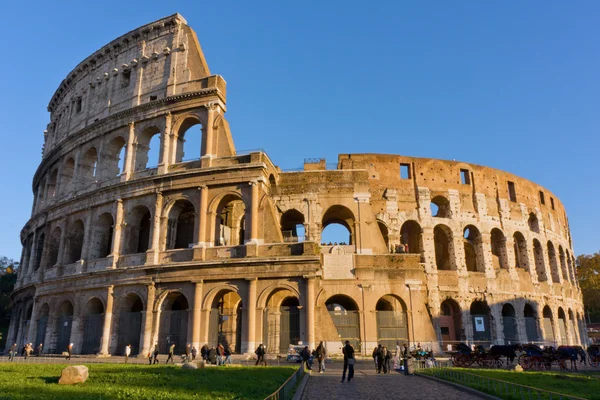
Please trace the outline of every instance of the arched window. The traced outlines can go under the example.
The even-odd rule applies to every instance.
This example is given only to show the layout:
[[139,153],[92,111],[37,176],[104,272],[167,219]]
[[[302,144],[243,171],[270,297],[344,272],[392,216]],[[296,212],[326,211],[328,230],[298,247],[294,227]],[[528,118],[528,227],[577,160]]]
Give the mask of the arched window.
[[67,242],[66,257],[65,264],[70,264],[75,262],[81,259],[84,240],[84,225],[82,220],[77,220],[69,226],[68,232],[66,240]]
[[449,200],[442,196],[435,196],[430,203],[431,214],[433,217],[444,218],[451,218],[451,213]]
[[220,342],[225,348],[229,347],[234,353],[241,353],[242,348],[241,346],[243,326],[242,324],[244,311],[242,299],[238,293],[225,289],[217,293],[213,299],[210,312],[208,341],[210,346],[216,347]]
[[97,150],[93,147],[88,149],[85,154],[81,158],[78,165],[79,171],[78,176],[80,185],[84,187],[89,184],[97,181],[98,175],[98,159]]
[[529,271],[529,260],[528,255],[527,244],[526,240],[523,235],[519,232],[515,232],[513,236],[514,242],[514,248],[516,268],[521,268]]
[[50,200],[56,196],[57,192],[57,191],[58,169],[54,169],[51,173],[48,181],[47,192],[47,198]]
[[547,306],[546,305],[543,309],[543,318],[544,324],[545,338],[543,338],[547,341],[554,342],[555,340],[555,335],[553,323],[553,317],[551,309]]
[[142,131],[138,138],[135,160],[135,171],[138,171],[150,168],[155,168],[161,161],[160,157],[161,155],[161,135],[159,129],[155,127],[149,127]]
[[474,301],[471,305],[470,309],[470,313],[472,317],[473,329],[473,341],[487,341],[491,340],[490,312],[490,309],[486,301]]
[[37,271],[41,265],[43,253],[44,253],[45,236],[43,232],[37,237],[37,242],[35,248],[35,256],[34,254],[35,260],[34,264],[35,268],[35,271]]
[[469,225],[464,229],[463,233],[464,241],[463,239],[466,266],[468,271],[473,272],[478,272],[476,271],[484,272],[484,266],[482,254],[483,252],[481,235],[476,227]]
[[547,281],[546,270],[545,266],[543,250],[540,242],[536,239],[534,239],[533,242],[534,255],[537,275],[538,275],[538,281],[542,282]]
[[75,163],[74,159],[70,156],[65,163],[62,168],[61,178],[61,182],[60,193],[68,193],[74,189],[73,181],[75,168]]
[[111,254],[112,250],[112,242],[114,226],[114,221],[111,213],[104,213],[99,216],[94,225],[92,235],[92,247],[90,250],[90,258],[95,259],[104,258]]
[[562,345],[567,345],[568,343],[567,326],[567,322],[565,313],[562,307],[558,307],[558,318],[560,334],[560,341]]
[[61,227],[56,227],[52,232],[49,241],[47,250],[48,254],[46,264],[46,268],[50,268],[57,264],[59,254],[60,240],[62,232]]
[[386,250],[387,248],[389,252],[390,247],[389,240],[388,232],[388,228],[386,224],[382,221],[381,220],[377,220],[378,226],[383,239],[386,246]]
[[506,239],[503,233],[499,229],[495,228],[491,230],[491,242],[492,262],[495,269],[499,268],[503,269],[508,270],[508,261],[506,249]]
[[205,143],[203,139],[203,127],[199,120],[195,118],[188,118],[180,126],[177,136],[177,145],[176,149],[175,162],[184,162],[201,159],[200,158],[202,154],[206,154]]
[[332,322],[336,329],[338,334],[339,339],[343,344],[347,339],[356,351],[360,351],[360,330],[359,309],[355,301],[351,298],[345,295],[334,295],[325,302],[326,307]]
[[395,295],[387,294],[379,299],[376,305],[378,343],[391,349],[395,347],[398,343],[407,342],[409,338],[408,331],[408,322],[406,310],[406,306],[402,300]]
[[97,298],[92,298],[87,304],[84,310],[84,322],[82,342],[82,354],[96,354],[100,351],[101,339],[103,330],[104,312],[104,307],[101,301]]
[[447,299],[440,305],[440,316],[439,323],[442,342],[455,342],[462,339],[462,335],[461,328],[462,328],[460,307],[458,305],[453,299]]
[[565,257],[565,253],[562,247],[562,246],[559,245],[559,255],[560,265],[562,273],[563,279],[566,281],[570,280],[571,278],[569,274]]
[[422,232],[422,228],[417,222],[412,220],[408,220],[403,223],[400,231],[401,243],[409,248],[405,249],[408,253],[412,253],[416,254],[423,253]]
[[436,225],[434,229],[434,241],[435,247],[436,265],[438,270],[452,270],[456,269],[454,254],[454,247],[451,229],[444,225]]
[[125,248],[123,254],[130,254],[143,253],[148,251],[151,234],[151,214],[147,207],[140,205],[134,208],[129,214],[127,220],[128,235],[129,239]]
[[305,230],[304,223],[305,222],[304,215],[299,211],[294,209],[290,209],[285,212],[281,217],[281,230],[283,238],[285,242],[300,242],[304,240],[304,234]]
[[332,243],[355,245],[355,234],[354,229],[355,221],[354,214],[347,207],[340,205],[333,205],[323,214],[322,225],[321,241],[327,244]]
[[548,257],[550,265],[552,277],[552,281],[555,283],[559,283],[560,281],[560,271],[558,265],[556,253],[554,246],[551,241],[548,241],[547,244]]
[[105,167],[106,174],[106,178],[109,179],[115,178],[124,172],[124,168],[126,147],[126,143],[125,139],[120,136],[116,136],[118,137],[113,138],[109,144],[103,158],[103,163]]
[[504,338],[505,344],[513,344],[518,342],[518,322],[516,317],[516,313],[514,308],[511,304],[507,303],[503,305],[502,311],[503,327]]
[[539,337],[538,335],[537,316],[533,308],[530,304],[526,304],[524,308],[525,327],[526,327],[527,340],[531,342],[538,341]]
[[187,200],[178,200],[172,207],[169,213],[167,237],[167,249],[185,249],[194,243],[195,223],[195,209],[192,203]]
[[232,194],[224,196],[221,200],[217,209],[216,215],[215,244],[218,246],[234,246],[244,244],[246,240],[245,217],[246,209],[245,204],[241,197]]
[[179,354],[183,353],[187,344],[188,316],[189,308],[187,299],[183,294],[176,292],[171,292],[165,299],[162,305],[162,310],[160,316],[160,325],[158,341],[161,352],[167,353],[171,343],[175,344],[175,352]]
[[540,232],[538,219],[535,213],[530,213],[528,221],[528,225],[530,230],[534,232],[539,233]]

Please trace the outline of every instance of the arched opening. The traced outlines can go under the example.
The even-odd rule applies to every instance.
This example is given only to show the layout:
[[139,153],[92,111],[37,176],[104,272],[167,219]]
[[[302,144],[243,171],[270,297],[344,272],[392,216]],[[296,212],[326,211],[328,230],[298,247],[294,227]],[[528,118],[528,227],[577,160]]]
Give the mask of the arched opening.
[[542,247],[540,243],[537,239],[533,239],[533,246],[535,262],[537,275],[538,277],[538,281],[541,282],[547,281],[546,271],[543,251]]
[[440,195],[441,196],[435,196],[430,202],[430,208],[432,217],[445,218],[451,218],[451,212],[450,205],[449,201],[445,197]]
[[482,254],[483,252],[481,235],[477,228],[472,225],[465,226],[463,233],[463,239],[465,259],[467,271],[474,272],[483,272],[485,271]]
[[386,247],[389,252],[390,248],[388,232],[388,228],[384,222],[379,220],[377,220],[378,226],[383,239]]
[[216,235],[215,240],[216,246],[233,246],[245,244],[246,239],[245,219],[246,207],[244,202],[239,196],[233,195],[226,195],[221,200],[217,208],[216,217],[216,227],[215,231]]
[[50,200],[55,197],[57,193],[57,189],[58,171],[59,170],[55,169],[51,172],[48,182],[47,187],[47,194],[48,200]]
[[62,168],[60,183],[61,181],[60,193],[68,193],[74,189],[73,181],[75,169],[75,162],[74,158],[70,157],[65,163]]
[[44,233],[40,233],[37,239],[37,240],[34,257],[35,257],[34,264],[35,267],[34,270],[37,271],[41,265],[43,253],[44,251],[45,237]]
[[162,305],[160,317],[159,336],[158,340],[159,348],[162,353],[167,353],[170,346],[175,343],[174,353],[182,354],[187,344],[188,318],[188,302],[185,296],[178,292],[171,292],[165,298]]
[[40,344],[45,345],[45,339],[47,330],[50,308],[49,310],[49,306],[46,302],[40,309],[38,316],[36,334],[34,342],[34,346],[39,346]]
[[209,326],[209,345],[215,347],[219,344],[222,344],[224,348],[229,348],[236,353],[241,353],[242,327],[242,301],[240,296],[236,292],[225,289],[218,292],[214,299],[211,306]]
[[355,243],[355,233],[354,229],[355,225],[355,220],[354,215],[347,207],[340,205],[334,205],[327,210],[323,216],[322,221],[321,241],[328,244],[331,243],[354,245]]
[[106,152],[103,157],[103,163],[105,167],[106,174],[106,178],[109,179],[115,178],[124,172],[124,166],[126,147],[126,142],[124,138],[120,136],[116,136],[118,137],[113,138],[109,144]]
[[47,180],[45,177],[40,184],[36,192],[37,196],[37,205],[38,209],[45,206],[45,198],[46,184]]
[[555,283],[560,283],[560,271],[558,265],[555,248],[551,241],[548,241],[547,244],[548,257],[552,276],[552,281]]
[[564,311],[561,306],[558,309],[558,318],[560,334],[560,343],[557,343],[557,345],[561,344],[564,345],[568,344],[567,339],[567,327],[566,316]]
[[397,344],[409,341],[408,326],[408,322],[406,310],[406,306],[402,300],[393,295],[388,294],[381,297],[376,304],[376,319],[377,325],[378,343],[393,350]]
[[576,274],[574,268],[574,264],[568,250],[566,250],[566,257],[568,268],[569,274],[571,278],[571,281],[573,285],[577,285],[576,276]]
[[161,154],[160,150],[161,148],[161,134],[159,129],[155,127],[146,128],[139,136],[136,149],[135,162],[135,171],[138,171],[151,168],[155,168],[161,162],[160,158]]
[[537,321],[537,317],[536,313],[533,308],[530,304],[526,304],[524,308],[524,312],[525,324],[527,339],[530,342],[534,342],[539,340],[538,331]]
[[178,200],[171,208],[169,213],[167,233],[167,238],[166,249],[185,249],[190,247],[194,243],[195,223],[196,217],[195,208],[191,202],[187,200]]
[[502,306],[502,316],[504,339],[504,345],[513,344],[518,343],[518,321],[516,317],[516,313],[514,308],[511,304],[507,303]]
[[440,328],[440,334],[442,342],[442,347],[445,348],[447,342],[452,343],[462,339],[463,335],[462,332],[461,311],[459,306],[453,299],[447,299],[441,303],[439,324]]
[[60,240],[62,233],[61,227],[56,227],[52,232],[50,236],[47,251],[47,258],[45,268],[50,268],[56,265],[58,261],[59,252],[60,244]]
[[177,144],[175,160],[176,163],[181,162],[185,162],[200,159],[202,154],[206,154],[205,145],[203,138],[203,127],[199,120],[195,118],[187,118],[182,124],[179,129],[177,137]]
[[586,335],[586,326],[585,322],[582,317],[581,314],[577,313],[577,320],[578,324],[579,336],[580,344],[582,345],[587,344]]
[[104,307],[101,301],[97,298],[93,298],[86,304],[84,311],[84,322],[82,350],[82,354],[96,354],[100,352],[101,340],[103,331],[104,313]]
[[403,223],[401,228],[400,235],[400,239],[401,243],[405,245],[405,251],[409,253],[418,254],[423,254],[422,232],[422,228],[417,222],[412,220],[408,220]]
[[57,333],[57,340],[56,345],[55,352],[59,354],[67,350],[67,348],[70,343],[71,332],[73,316],[73,306],[70,301],[66,301],[61,304],[58,310]]
[[125,250],[122,254],[132,254],[143,253],[148,251],[151,234],[151,214],[147,207],[140,205],[134,208],[129,214],[127,221],[127,225],[129,233],[129,239]]
[[500,229],[494,228],[491,232],[491,242],[492,264],[495,269],[503,269],[508,270],[508,260],[506,248],[506,239],[504,235]]
[[[26,309],[25,317],[22,322],[22,335],[21,340],[29,340],[28,334],[30,326],[31,322],[32,323],[31,319],[33,312],[33,304],[29,304]],[[19,339],[16,340],[20,341]]]
[[514,248],[516,268],[522,268],[529,272],[529,263],[526,238],[525,240],[524,236],[519,232],[515,232],[513,236],[514,242]]
[[491,341],[490,309],[486,301],[474,301],[471,305],[470,309],[470,313],[472,318],[473,330],[473,341]]
[[540,229],[539,228],[539,224],[538,219],[535,213],[531,213],[529,214],[528,223],[529,229],[534,232],[539,233]]
[[79,161],[78,168],[79,172],[78,173],[79,183],[80,187],[86,187],[90,184],[96,182],[98,177],[98,154],[96,149],[93,147],[86,151]]
[[553,317],[552,312],[549,306],[545,306],[543,309],[543,313],[544,331],[545,335],[544,340],[548,342],[555,342],[555,335],[553,323]]
[[435,249],[436,265],[438,270],[455,270],[454,246],[451,229],[445,225],[436,225],[434,229],[434,241]]
[[69,226],[68,233],[66,239],[67,244],[66,257],[65,264],[70,264],[76,262],[82,258],[82,252],[84,240],[84,225],[82,220],[77,220]]
[[124,354],[126,345],[131,345],[131,354],[138,354],[141,349],[139,348],[143,313],[144,307],[141,299],[136,293],[129,293],[122,302],[119,312],[118,339],[117,354]]
[[99,216],[94,225],[92,233],[92,245],[90,251],[90,258],[93,259],[105,258],[112,253],[112,244],[114,225],[112,214],[108,213],[104,213]]
[[568,320],[568,331],[570,339],[568,344],[572,345],[576,345],[577,343],[576,327],[575,323],[575,319],[573,311],[570,308],[568,311],[569,322]]
[[559,245],[559,258],[563,279],[566,281],[570,280],[570,277],[568,272],[567,265],[565,257],[565,253],[562,247],[562,246]]
[[356,351],[360,352],[360,332],[359,309],[354,300],[347,296],[343,295],[334,295],[328,299],[325,303],[327,309],[330,317],[338,333],[339,340],[344,343],[347,339]]
[[265,308],[263,326],[263,337],[266,339],[267,351],[273,353],[287,354],[290,345],[297,345],[300,340],[300,324],[299,301],[295,294],[288,289],[278,289],[272,293],[267,301],[267,307]]
[[297,210],[291,209],[282,214],[280,222],[282,235],[285,242],[300,242],[304,241],[305,229],[304,224],[305,220],[303,214]]

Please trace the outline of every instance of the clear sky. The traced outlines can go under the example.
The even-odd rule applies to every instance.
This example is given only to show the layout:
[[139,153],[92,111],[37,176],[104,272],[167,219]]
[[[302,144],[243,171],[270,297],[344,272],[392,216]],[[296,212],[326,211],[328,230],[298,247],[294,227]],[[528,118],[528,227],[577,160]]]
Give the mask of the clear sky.
[[19,232],[30,216],[32,201],[31,179],[41,159],[42,134],[49,120],[46,106],[62,79],[82,60],[108,42],[137,27],[179,11],[197,33],[212,73],[221,74],[228,83],[228,117],[237,149],[264,148],[276,164],[285,169],[300,167],[305,157],[326,157],[328,162],[336,162],[338,153],[378,152],[459,160],[506,170],[545,186],[564,202],[570,221],[576,254],[599,252],[600,207],[593,206],[600,193],[598,160],[600,115],[600,2],[596,1],[395,1],[170,1],[83,2],[79,1],[5,1],[0,7],[3,16],[0,112],[2,127],[0,160],[3,194],[0,198],[0,254],[18,259],[21,252]]

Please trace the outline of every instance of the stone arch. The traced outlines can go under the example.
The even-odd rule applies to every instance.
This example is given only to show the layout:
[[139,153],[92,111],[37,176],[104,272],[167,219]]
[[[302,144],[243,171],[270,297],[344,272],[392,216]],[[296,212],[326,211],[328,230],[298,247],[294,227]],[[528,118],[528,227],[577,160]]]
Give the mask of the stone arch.
[[131,354],[138,354],[140,351],[140,342],[142,322],[145,307],[141,295],[135,292],[129,292],[119,301],[118,310],[119,312],[118,325],[116,329],[118,333],[117,344],[117,354],[124,354],[126,345],[131,345]]
[[515,263],[515,267],[524,269],[529,272],[529,259],[528,255],[527,242],[525,238],[521,232],[518,231],[513,234],[514,245]]
[[47,252],[47,256],[45,264],[45,268],[50,268],[56,265],[58,262],[60,246],[60,241],[62,234],[62,229],[58,226],[53,229],[48,241]]
[[34,262],[34,271],[38,271],[42,263],[42,260],[44,252],[45,239],[45,235],[42,231],[38,236],[36,241],[35,252],[36,253],[31,256],[35,257]]
[[551,270],[552,280],[555,283],[560,283],[561,281],[560,276],[560,272],[557,260],[556,252],[553,244],[550,240],[547,243],[548,258]]
[[214,241],[216,246],[232,246],[244,244],[248,235],[245,225],[246,219],[245,219],[247,207],[243,197],[239,193],[233,192],[229,192],[214,199],[213,200],[214,214]]
[[73,303],[69,300],[64,300],[57,309],[57,316],[58,316],[56,329],[57,333],[57,339],[56,343],[55,352],[59,354],[67,350],[68,345],[70,344],[71,332],[74,310]]
[[464,335],[461,330],[462,324],[462,315],[460,306],[456,301],[450,298],[446,298],[440,305],[440,312],[439,323],[441,340],[443,341],[442,348],[447,341],[450,344],[462,339]]
[[134,170],[137,171],[155,167],[162,162],[161,158],[162,140],[161,130],[155,126],[149,126],[142,130],[142,132],[138,134],[136,146]]
[[[263,308],[267,307],[267,303],[270,298],[275,292],[280,291],[287,291],[291,293],[294,297],[300,298],[300,293],[297,288],[290,284],[281,282],[282,283],[276,283],[269,286],[263,290],[261,292],[257,297],[256,308]],[[228,286],[227,289],[238,290]]]
[[[175,163],[190,161],[195,159],[199,159],[202,155],[207,154],[206,145],[205,125],[201,117],[196,114],[187,114],[179,119],[174,130],[176,142],[175,151]],[[193,134],[192,127],[199,126],[200,130],[199,137],[191,138]],[[190,143],[199,146],[195,149],[190,148]],[[191,142],[186,146],[186,141]]]
[[349,296],[341,294],[336,294],[331,296],[325,301],[325,305],[328,311],[330,317],[337,331],[339,339],[343,344],[347,339],[355,349],[355,350],[360,351],[360,328],[359,307],[355,300]]
[[560,266],[562,274],[564,281],[568,281],[571,280],[567,267],[567,265],[565,257],[565,253],[563,249],[562,245],[559,245],[558,251],[559,257]]
[[485,272],[485,266],[483,260],[483,246],[482,237],[478,229],[472,225],[467,225],[463,231],[463,242],[466,266],[467,271],[474,272]]
[[121,175],[125,170],[125,163],[126,149],[127,145],[126,141],[122,136],[118,135],[111,139],[102,158],[103,162],[102,161],[105,177],[108,179],[112,179]]
[[386,294],[379,298],[375,308],[376,312],[377,334],[379,344],[386,346],[391,350],[397,345],[404,342],[409,341],[409,334],[407,312],[407,308],[405,303],[399,296],[391,294]]
[[568,344],[567,339],[568,338],[567,333],[567,320],[566,315],[563,308],[559,307],[557,312],[558,318],[558,322],[560,334],[560,343],[557,343],[557,345],[560,344],[564,345]]
[[95,147],[90,147],[83,155],[79,160],[77,168],[78,169],[77,176],[79,180],[80,187],[85,187],[90,184],[95,183],[98,179],[98,153]]
[[69,264],[74,263],[81,259],[82,255],[84,240],[85,230],[83,221],[80,219],[76,219],[69,227],[69,231],[66,237],[66,241],[65,264]]
[[37,195],[37,207],[38,209],[45,206],[45,192],[47,179],[48,178],[44,177],[41,182],[37,189],[36,193]]
[[567,327],[570,338],[569,344],[574,345],[578,344],[576,335],[577,329],[575,322],[575,317],[573,311],[569,308],[567,312],[568,316],[568,325]]
[[333,205],[327,209],[322,218],[322,229],[321,236],[328,226],[335,224],[343,226],[348,232],[348,245],[355,245],[355,218],[353,212],[343,205]]
[[422,229],[418,222],[413,220],[406,220],[402,225],[400,232],[400,239],[401,243],[405,245],[405,251],[408,253],[423,254],[423,244]]
[[54,168],[50,173],[47,185],[47,199],[50,200],[56,196],[58,192],[58,168]]
[[491,318],[491,311],[489,306],[485,300],[476,300],[471,303],[470,311],[473,327],[473,341],[489,341],[492,339]]
[[263,319],[263,339],[266,343],[268,352],[273,353],[280,353],[287,354],[290,344],[297,345],[300,340],[300,308],[299,295],[295,289],[290,289],[286,287],[276,287],[268,293],[265,305]]
[[299,211],[293,208],[284,212],[281,217],[280,221],[280,225],[282,234],[284,241],[288,242],[293,242],[300,241],[299,238],[301,236],[299,233],[303,236],[305,219],[303,214]]
[[189,311],[189,303],[186,296],[181,291],[169,291],[161,297],[160,308],[160,316],[158,342],[159,348],[162,353],[168,353],[170,345],[175,344],[175,354],[181,354],[185,349],[187,342]]
[[144,205],[136,205],[127,215],[126,220],[128,233],[125,237],[127,238],[125,244],[122,255],[144,253],[149,249],[151,237],[152,215],[149,209]]
[[34,341],[34,346],[39,346],[41,343],[44,347],[46,345],[45,340],[47,332],[49,316],[50,316],[50,306],[46,301],[40,308],[38,314],[37,327],[35,336]]
[[377,222],[379,230],[382,236],[382,238],[388,251],[390,250],[389,235],[389,231],[388,227],[386,223],[379,219],[377,219]]
[[542,316],[543,314],[544,330],[544,341],[553,343],[556,339],[556,334],[554,331],[553,319],[553,315],[552,311],[547,304],[543,309]]
[[112,246],[114,227],[114,220],[112,214],[106,211],[97,218],[94,224],[92,232],[92,238],[90,250],[90,259],[98,259],[108,257],[112,252]]
[[196,242],[196,210],[194,204],[187,199],[178,199],[170,205],[168,213],[166,241],[166,249],[183,249],[188,248]]
[[60,182],[61,182],[60,189],[59,187],[61,193],[68,193],[74,189],[75,161],[73,157],[69,157],[62,166]]
[[546,269],[545,264],[543,250],[541,244],[537,239],[533,239],[533,248],[536,270],[538,277],[538,281],[541,282],[547,281]]
[[432,217],[445,218],[451,218],[452,216],[449,200],[445,196],[439,195],[430,200],[430,208]]
[[518,343],[519,338],[518,325],[518,321],[517,317],[516,312],[512,304],[506,302],[502,307],[502,317],[504,340],[504,344],[513,344]]
[[96,354],[100,352],[101,340],[103,331],[104,313],[105,308],[103,302],[97,297],[92,297],[86,304],[83,310],[83,326],[82,347],[81,354]]
[[569,274],[571,278],[571,281],[573,285],[577,285],[576,275],[574,265],[575,265],[572,261],[572,259],[569,253],[568,248],[565,252]]
[[529,303],[524,306],[523,314],[525,321],[525,325],[527,341],[534,342],[539,340],[537,319],[537,314],[533,306]]
[[535,213],[531,213],[529,214],[528,223],[529,229],[533,232],[538,233],[540,232],[539,223],[537,216]]
[[492,264],[495,269],[502,269],[507,270],[509,269],[507,252],[506,245],[506,238],[501,230],[497,228],[493,228],[491,231],[491,244]]
[[243,310],[243,303],[241,297],[235,288],[228,286],[223,286],[213,289],[210,294],[212,299],[210,304],[209,327],[209,345],[215,347],[219,344],[231,349],[236,353],[241,353]]
[[456,270],[455,257],[455,251],[452,231],[447,225],[439,224],[434,227],[434,241],[436,265],[438,270]]

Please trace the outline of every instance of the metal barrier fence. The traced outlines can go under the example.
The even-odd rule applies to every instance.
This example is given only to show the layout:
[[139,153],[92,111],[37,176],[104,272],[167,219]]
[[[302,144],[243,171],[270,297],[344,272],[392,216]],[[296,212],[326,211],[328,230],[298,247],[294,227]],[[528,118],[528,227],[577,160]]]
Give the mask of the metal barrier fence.
[[586,400],[583,398],[559,393],[527,386],[473,374],[455,369],[434,367],[430,368],[421,368],[417,363],[416,371],[422,374],[449,381],[487,393],[504,399],[529,400]]
[[265,400],[283,400],[291,398],[294,393],[295,389],[297,385],[305,375],[304,362],[293,375],[276,391],[272,394],[265,398]]

